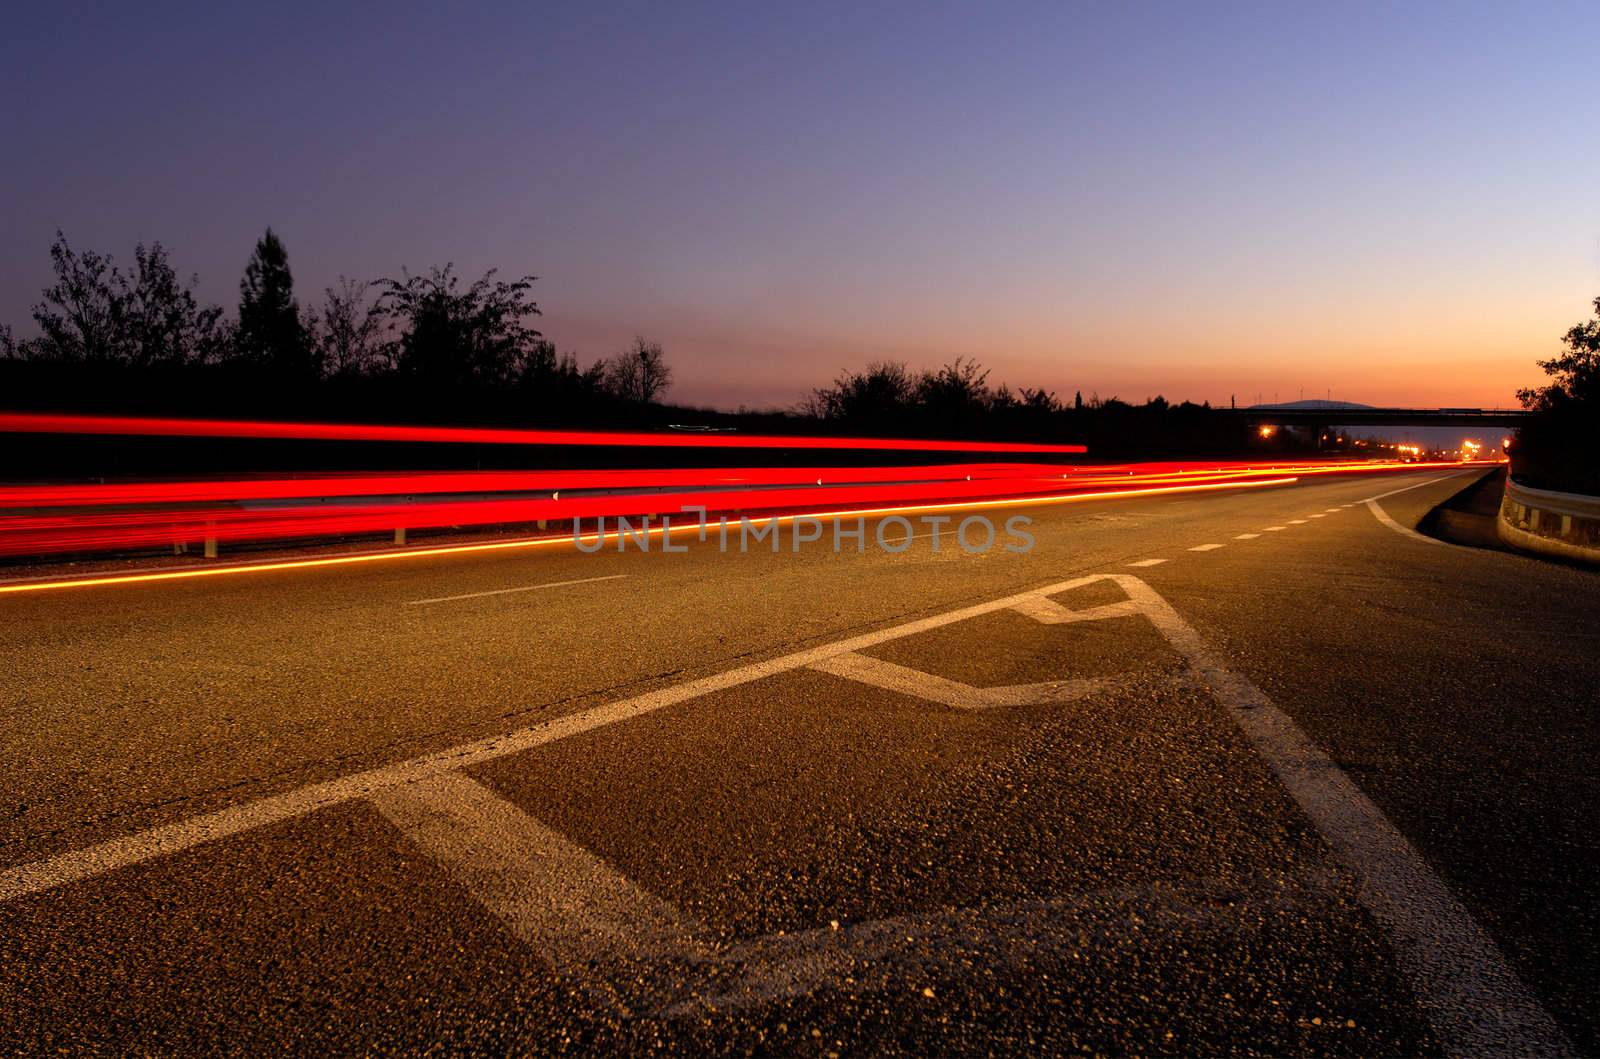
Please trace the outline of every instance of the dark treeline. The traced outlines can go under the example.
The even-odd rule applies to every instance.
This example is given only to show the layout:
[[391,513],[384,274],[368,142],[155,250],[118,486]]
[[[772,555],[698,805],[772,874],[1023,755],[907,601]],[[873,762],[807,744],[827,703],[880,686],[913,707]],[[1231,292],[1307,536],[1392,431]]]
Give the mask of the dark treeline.
[[1025,388],[1013,391],[1006,385],[990,386],[987,372],[975,361],[959,358],[937,370],[914,372],[901,362],[877,361],[862,371],[842,373],[831,386],[816,390],[799,411],[806,418],[837,424],[849,433],[991,438],[1005,440],[1070,440],[1088,443],[1091,453],[1101,456],[1238,453],[1259,446],[1259,440],[1242,420],[1214,412],[1208,404],[1171,404],[1158,395],[1139,405],[1077,393],[1067,402],[1049,391]]
[[59,232],[49,252],[55,279],[31,312],[37,335],[19,340],[11,327],[0,328],[0,404],[11,409],[288,418],[311,415],[354,419],[485,423],[637,421],[671,382],[661,345],[640,338],[629,348],[582,368],[573,353],[562,354],[530,324],[541,313],[531,294],[534,276],[503,281],[493,271],[468,284],[449,265],[372,281],[341,280],[312,308],[298,303],[285,246],[269,229],[245,265],[236,316],[197,302],[194,279],[181,282],[162,244],[135,248],[133,269],[124,272],[109,256],[73,249]]
[[1519,480],[1536,487],[1600,495],[1600,298],[1594,299],[1595,318],[1576,324],[1561,338],[1562,352],[1538,364],[1551,379],[1546,386],[1519,391],[1519,400],[1534,414],[1530,422],[1520,428],[1512,451],[1513,469]]
[[572,352],[561,352],[533,326],[540,314],[529,275],[507,281],[491,272],[469,283],[448,265],[365,282],[343,278],[312,306],[298,300],[285,244],[268,229],[246,263],[235,313],[197,301],[194,278],[181,281],[162,244],[136,247],[131,269],[125,271],[108,256],[74,249],[59,232],[49,252],[54,279],[32,311],[34,335],[23,338],[0,326],[0,407],[17,410],[480,424],[661,427],[679,422],[764,431],[1083,441],[1099,456],[1241,452],[1253,445],[1244,425],[1201,404],[1171,405],[1159,396],[1140,404],[992,385],[981,366],[963,357],[935,371],[913,372],[903,364],[883,361],[841,376],[792,411],[726,413],[664,404],[673,374],[660,344],[644,339],[584,366]]

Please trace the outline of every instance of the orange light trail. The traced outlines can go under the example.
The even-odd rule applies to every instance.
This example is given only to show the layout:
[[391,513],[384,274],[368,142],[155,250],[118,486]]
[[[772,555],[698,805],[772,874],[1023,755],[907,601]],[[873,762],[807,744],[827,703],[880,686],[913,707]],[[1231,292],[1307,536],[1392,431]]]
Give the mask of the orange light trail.
[[[756,517],[757,524],[791,519],[1024,505],[1285,483],[1299,476],[1415,470],[1444,464],[1385,461],[1291,461],[1261,465],[1226,460],[1084,465],[1052,463],[958,463],[935,465],[670,468],[337,473],[202,480],[0,486],[0,555],[126,553],[205,540],[207,544],[322,539],[402,531],[569,522],[579,530],[583,519],[636,517],[696,509],[737,518],[745,511],[785,513]],[[744,448],[1063,454],[1083,453],[1082,445],[904,439],[506,429],[0,413],[0,432],[368,442],[727,449]],[[559,544],[563,536],[507,541],[78,578],[0,585],[0,592],[180,579]]]
[[[133,551],[204,539],[228,543],[358,535],[393,531],[632,516],[693,508],[717,512],[756,510],[868,509],[882,506],[1048,496],[1056,493],[1243,480],[1284,475],[1365,472],[1420,465],[1346,464],[1281,468],[1155,464],[1062,469],[1048,465],[958,465],[953,467],[749,469],[733,471],[542,472],[399,475],[206,483],[137,483],[105,486],[23,487],[0,491],[0,498],[22,508],[0,518],[0,554],[19,555]],[[203,498],[213,506],[151,507],[149,503]],[[488,492],[475,496],[449,495],[472,487]],[[575,484],[591,489],[563,492],[551,486]],[[214,497],[229,494],[238,498],[216,507]],[[521,496],[496,494],[520,487]],[[429,496],[427,488],[451,491]],[[264,500],[297,500],[269,505]]]
[[[617,540],[621,534],[612,532],[459,545],[452,545],[350,555],[127,574],[92,575],[79,578],[0,585],[0,594],[17,594],[55,590],[211,578],[232,575],[360,564],[364,563],[538,548]],[[751,525],[792,522],[800,518],[871,517],[920,512],[1023,506],[1038,506],[1093,500],[1244,488],[1256,488],[1293,484],[1295,476],[1232,482],[1209,482],[1186,485],[974,501],[778,514],[749,518]],[[644,532],[648,537],[659,537],[667,533],[699,533],[699,521],[681,525],[648,527]]]

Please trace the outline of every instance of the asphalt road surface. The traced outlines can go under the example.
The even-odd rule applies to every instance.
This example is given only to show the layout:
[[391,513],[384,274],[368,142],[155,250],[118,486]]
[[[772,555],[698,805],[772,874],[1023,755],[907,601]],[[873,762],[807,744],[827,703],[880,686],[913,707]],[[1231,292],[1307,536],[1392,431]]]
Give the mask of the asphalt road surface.
[[1031,517],[1032,550],[970,553],[921,527],[902,553],[820,542],[738,555],[690,539],[683,554],[543,549],[0,596],[0,1053],[941,1053],[1600,1054],[1599,573],[1419,538],[1410,527],[1471,478],[1430,473],[1002,510]]

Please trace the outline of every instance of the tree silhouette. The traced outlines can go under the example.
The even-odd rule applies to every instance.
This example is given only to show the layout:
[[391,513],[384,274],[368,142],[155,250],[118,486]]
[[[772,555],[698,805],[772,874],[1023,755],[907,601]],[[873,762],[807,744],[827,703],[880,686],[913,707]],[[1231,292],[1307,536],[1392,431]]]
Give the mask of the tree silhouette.
[[131,279],[117,268],[110,257],[90,251],[75,252],[59,230],[49,252],[56,281],[46,289],[31,313],[40,333],[36,338],[6,343],[12,356],[30,360],[87,365],[125,366],[138,369],[183,367],[212,361],[221,355],[229,337],[218,306],[201,307],[193,295],[194,279],[186,286],[180,283],[161,243],[135,248],[135,271]]
[[924,372],[916,384],[915,399],[925,417],[940,431],[959,432],[989,411],[993,396],[987,384],[988,372],[972,359],[959,357],[936,371]]
[[29,359],[86,363],[104,363],[117,360],[121,309],[118,304],[118,276],[110,258],[91,251],[73,252],[63,233],[58,230],[49,251],[55,282],[43,291],[43,300],[35,305],[31,314],[41,333],[38,337],[18,343],[18,354]]
[[1600,443],[1600,298],[1594,299],[1596,317],[1571,327],[1561,339],[1562,353],[1537,363],[1552,380],[1543,387],[1520,390],[1518,396],[1523,405],[1534,413],[1519,430],[1511,453],[1518,478],[1536,486],[1594,494],[1600,492],[1600,471],[1592,457]]
[[289,383],[314,379],[322,373],[319,359],[293,293],[293,281],[286,250],[278,236],[269,228],[256,244],[241,281],[236,353],[241,360],[262,367],[275,381]]
[[131,290],[124,290],[119,298],[128,362],[135,368],[159,367],[178,368],[214,361],[224,354],[230,336],[221,322],[222,310],[220,306],[200,307],[191,291],[197,280],[192,277],[188,287],[181,286],[160,242],[147,249],[141,245],[135,248],[135,273]]
[[607,386],[614,395],[622,400],[639,404],[650,404],[670,386],[672,371],[665,362],[663,347],[658,343],[649,342],[638,336],[630,348],[613,356],[606,364],[605,378]]
[[429,387],[460,388],[504,387],[519,380],[542,335],[525,321],[541,312],[528,293],[536,277],[526,276],[512,282],[496,281],[494,269],[463,290],[451,264],[432,268],[426,276],[402,273],[402,278],[379,281],[384,290],[379,300],[380,309],[400,333],[390,349],[397,370],[408,379]]
[[1518,397],[1524,407],[1537,411],[1552,410],[1570,403],[1593,405],[1600,404],[1600,296],[1593,300],[1597,318],[1582,322],[1569,329],[1562,339],[1563,352],[1555,357],[1537,362],[1553,381],[1544,387],[1518,390]]
[[917,380],[907,369],[904,363],[893,361],[877,361],[869,364],[863,372],[842,372],[831,386],[815,390],[808,406],[812,413],[827,419],[883,421],[896,419],[913,401],[917,388]]
[[[622,351],[584,368],[534,329],[533,276],[502,282],[492,270],[468,285],[448,266],[367,284],[341,277],[312,315],[297,306],[284,243],[269,229],[257,243],[243,277],[237,326],[194,299],[194,280],[183,284],[160,243],[135,248],[133,271],[122,273],[107,255],[75,251],[58,231],[50,252],[54,280],[32,312],[37,335],[20,339],[0,324],[0,403],[13,407],[281,417],[310,416],[601,426],[710,419],[731,426],[775,432],[814,428],[789,412],[722,414],[685,408],[668,419],[658,406],[673,377],[660,344],[640,337]],[[1253,441],[1242,421],[1188,403],[1172,406],[1158,396],[1139,406],[1078,392],[1065,407],[1047,389],[992,387],[979,364],[960,357],[936,371],[911,371],[903,362],[876,361],[815,391],[801,414],[836,421],[850,432],[1083,440],[1098,454],[1244,451]],[[1573,413],[1540,417],[1526,428],[1518,450],[1547,452],[1552,469],[1595,447],[1590,418],[1600,353],[1599,318],[1569,330],[1562,355],[1544,363],[1554,382],[1529,398]]]
[[325,298],[315,336],[321,364],[328,375],[335,378],[361,377],[379,371],[384,360],[384,317],[378,306],[367,297],[373,283],[352,280],[340,275],[338,288],[325,288]]

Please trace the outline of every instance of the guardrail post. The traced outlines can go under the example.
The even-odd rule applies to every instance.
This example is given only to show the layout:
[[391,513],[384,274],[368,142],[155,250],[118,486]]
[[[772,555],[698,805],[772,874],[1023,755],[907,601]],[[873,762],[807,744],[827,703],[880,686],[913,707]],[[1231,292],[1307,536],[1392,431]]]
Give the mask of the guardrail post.
[[204,556],[207,558],[217,558],[218,554],[218,546],[216,536],[207,536],[204,541]]
[[394,531],[394,541],[395,545],[405,545],[407,540],[407,530],[403,527],[397,527]]

